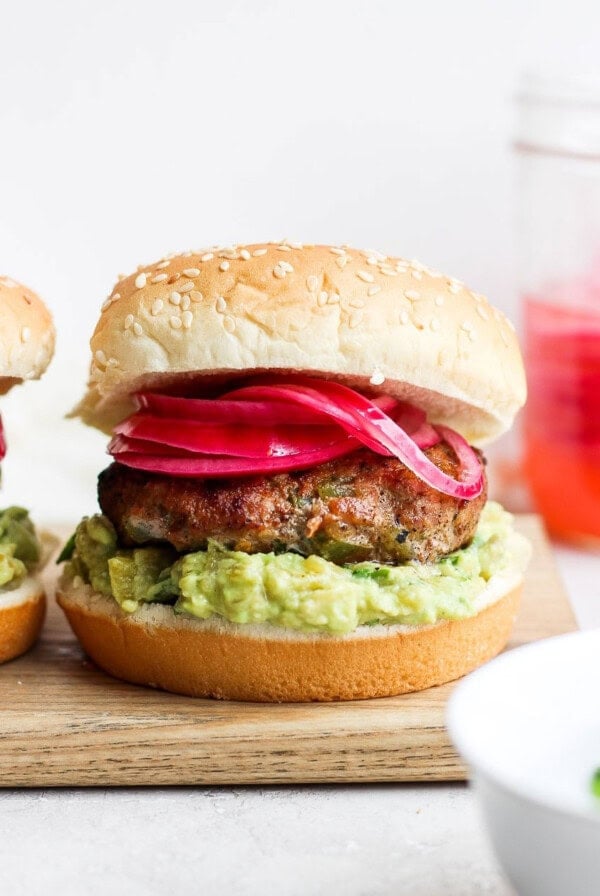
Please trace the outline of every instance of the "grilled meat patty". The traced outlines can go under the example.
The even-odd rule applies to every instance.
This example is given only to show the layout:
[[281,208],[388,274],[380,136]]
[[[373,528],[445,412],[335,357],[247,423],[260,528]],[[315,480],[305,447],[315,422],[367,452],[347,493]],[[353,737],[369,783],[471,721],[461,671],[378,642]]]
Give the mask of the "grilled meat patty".
[[[317,554],[339,564],[369,560],[392,564],[410,560],[432,562],[471,541],[486,498],[485,492],[471,501],[458,500],[428,487],[399,461],[361,450],[310,470],[250,478],[210,480],[180,478],[139,472],[114,462],[100,474],[98,490],[100,508],[113,523],[123,544],[132,545],[166,541],[180,552],[204,549],[211,538],[226,548],[250,553],[293,550],[304,555]],[[453,451],[443,442],[424,452],[444,472],[457,477],[459,466]]]

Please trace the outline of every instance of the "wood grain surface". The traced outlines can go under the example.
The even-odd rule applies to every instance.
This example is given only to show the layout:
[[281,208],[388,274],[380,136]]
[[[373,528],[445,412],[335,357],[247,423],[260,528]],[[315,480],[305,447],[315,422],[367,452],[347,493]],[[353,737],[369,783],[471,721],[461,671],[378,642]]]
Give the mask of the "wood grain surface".
[[[399,697],[339,704],[277,705],[229,703],[180,697],[122,683],[103,674],[85,658],[52,598],[42,641],[27,655],[0,667],[0,787],[143,785],[203,785],[462,780],[466,773],[449,742],[444,725],[445,706],[453,684]],[[518,528],[532,540],[535,552],[527,576],[523,605],[510,646],[575,629],[575,623],[539,519],[530,515],[519,517]]]

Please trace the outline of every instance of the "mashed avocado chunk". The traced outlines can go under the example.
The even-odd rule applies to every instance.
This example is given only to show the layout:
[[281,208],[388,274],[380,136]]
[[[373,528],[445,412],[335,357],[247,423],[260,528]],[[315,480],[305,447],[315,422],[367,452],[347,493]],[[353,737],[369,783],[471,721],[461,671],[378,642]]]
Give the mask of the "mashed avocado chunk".
[[79,576],[96,590],[114,597],[125,612],[134,612],[144,602],[172,603],[174,611],[206,620],[215,614],[237,624],[265,623],[306,632],[349,633],[361,625],[388,624],[424,625],[444,619],[461,619],[477,613],[477,599],[492,576],[510,567],[511,559],[508,543],[516,538],[512,530],[512,517],[498,504],[489,502],[483,510],[473,543],[432,564],[411,561],[396,567],[369,562],[341,566],[318,556],[303,557],[293,553],[250,554],[225,550],[211,543],[207,550],[178,555],[172,548],[159,546],[130,549],[119,549],[115,529],[106,517],[96,516],[83,520],[75,533],[69,574]]
[[32,523],[26,510],[20,507],[12,506],[0,512],[0,587],[15,587],[40,560],[40,546]]

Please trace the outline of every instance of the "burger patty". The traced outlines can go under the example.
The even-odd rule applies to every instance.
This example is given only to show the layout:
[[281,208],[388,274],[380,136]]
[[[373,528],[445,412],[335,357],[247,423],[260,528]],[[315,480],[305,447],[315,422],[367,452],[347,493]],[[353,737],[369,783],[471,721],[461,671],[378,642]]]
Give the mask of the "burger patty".
[[[304,555],[315,554],[340,564],[367,560],[395,564],[409,560],[432,562],[471,541],[487,494],[469,501],[452,498],[429,487],[396,459],[379,456],[367,450],[362,450],[310,470],[241,479],[203,480],[148,474],[114,463],[100,474],[98,489],[100,508],[114,525],[122,543],[129,546],[160,542],[170,543],[179,553],[204,549],[211,538],[225,548],[249,553],[295,551]],[[445,473],[457,477],[459,468],[456,456],[444,442],[424,452]]]

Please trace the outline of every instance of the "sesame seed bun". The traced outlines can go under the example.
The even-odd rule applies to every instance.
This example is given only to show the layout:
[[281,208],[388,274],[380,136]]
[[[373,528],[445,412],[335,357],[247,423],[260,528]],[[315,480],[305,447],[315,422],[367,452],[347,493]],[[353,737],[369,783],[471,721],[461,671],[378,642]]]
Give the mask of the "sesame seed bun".
[[0,276],[0,394],[4,394],[14,385],[24,380],[37,379],[44,373],[54,353],[55,339],[55,330],[50,313],[39,297],[30,289],[5,276]]
[[252,626],[231,624],[217,617],[204,621],[174,613],[171,607],[149,603],[131,615],[124,614],[113,599],[93,591],[90,586],[63,576],[56,596],[84,650],[99,667],[119,679],[190,696],[262,702],[305,702],[361,699],[390,696],[423,689],[459,678],[498,654],[506,644],[518,610],[521,590],[520,572],[490,580],[480,611],[470,618],[418,627],[396,626],[362,626],[350,635],[340,636],[304,634],[268,625]]
[[0,664],[19,656],[31,648],[37,639],[41,629],[45,615],[46,605],[46,600],[43,587],[36,577],[29,576],[20,584],[18,588],[0,593]]
[[75,412],[89,423],[107,431],[132,411],[131,393],[140,389],[168,389],[203,378],[228,377],[262,371],[299,372],[334,378],[352,386],[411,400],[429,412],[430,420],[451,426],[475,444],[483,444],[508,429],[526,394],[523,366],[515,332],[503,314],[460,282],[411,261],[347,247],[309,246],[285,242],[211,249],[162,259],[119,281],[106,301],[91,341],[93,358],[88,392]]

